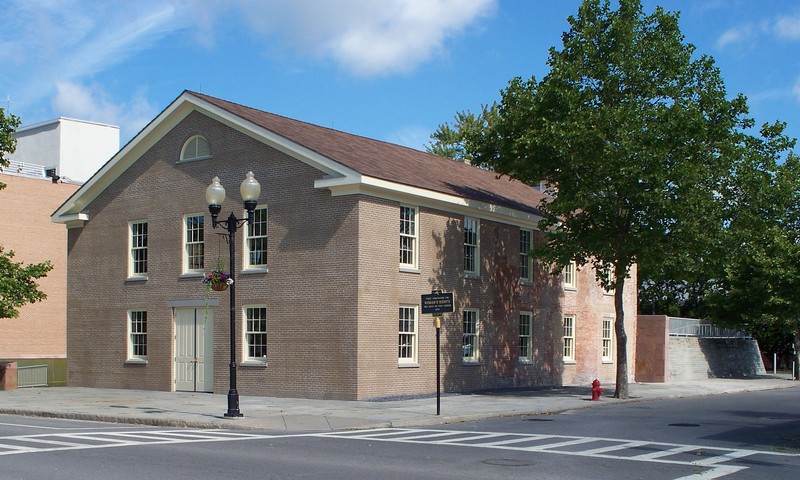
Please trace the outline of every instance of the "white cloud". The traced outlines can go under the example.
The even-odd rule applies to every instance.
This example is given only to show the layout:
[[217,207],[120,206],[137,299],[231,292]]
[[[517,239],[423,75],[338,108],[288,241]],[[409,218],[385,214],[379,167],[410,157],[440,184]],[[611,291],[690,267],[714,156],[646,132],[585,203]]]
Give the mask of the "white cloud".
[[775,21],[773,30],[777,37],[791,40],[800,40],[800,11],[792,15],[787,15],[781,16]]
[[717,39],[716,44],[717,48],[722,49],[729,45],[743,42],[753,37],[753,30],[751,26],[743,26],[730,29],[726,31]]
[[359,0],[275,0],[271,2],[258,2],[250,0],[240,0],[239,5],[244,17],[255,31],[268,38],[277,37],[295,50],[318,58],[331,59],[346,71],[359,76],[372,76],[411,71],[443,50],[446,41],[461,32],[480,18],[490,14],[496,6],[496,0],[386,0],[379,2],[366,2]]
[[15,13],[9,17],[13,19],[5,30],[8,39],[0,43],[0,62],[13,65],[14,75],[0,74],[0,85],[20,104],[34,104],[55,93],[57,82],[73,82],[83,80],[123,62],[136,53],[149,48],[173,32],[187,28],[192,24],[174,5],[154,0],[139,0],[135,2],[84,2],[76,0],[67,0],[55,2],[32,2],[25,0],[13,1],[6,9]]
[[100,87],[96,86],[89,87],[69,82],[62,81],[56,84],[56,92],[52,99],[53,110],[59,112],[58,115],[120,126],[120,138],[129,139],[137,133],[158,113],[158,109],[149,103],[146,98],[145,92],[137,92],[128,100],[122,103],[117,103],[111,99],[111,96]]
[[793,86],[792,91],[793,94],[795,98],[799,103],[800,101],[800,77],[797,77]]
[[424,151],[426,144],[430,142],[430,136],[433,131],[423,127],[414,125],[405,127],[390,133],[386,137],[386,141],[392,143],[404,146],[418,150]]

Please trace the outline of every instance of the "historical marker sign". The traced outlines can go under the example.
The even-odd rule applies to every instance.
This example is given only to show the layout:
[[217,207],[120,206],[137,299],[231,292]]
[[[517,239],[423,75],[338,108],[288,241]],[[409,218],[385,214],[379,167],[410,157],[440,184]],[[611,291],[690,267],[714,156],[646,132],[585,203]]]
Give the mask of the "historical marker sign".
[[432,314],[437,315],[443,313],[449,313],[454,311],[453,304],[453,293],[449,292],[447,293],[434,293],[421,295],[422,314]]

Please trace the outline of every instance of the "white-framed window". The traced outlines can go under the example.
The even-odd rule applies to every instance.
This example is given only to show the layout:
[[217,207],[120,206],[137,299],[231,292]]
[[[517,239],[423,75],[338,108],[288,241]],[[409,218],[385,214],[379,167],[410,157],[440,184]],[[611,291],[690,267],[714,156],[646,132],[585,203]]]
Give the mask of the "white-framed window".
[[[616,281],[615,274],[613,268],[609,267],[604,273],[606,280],[606,285],[611,285]],[[604,294],[609,295],[613,295],[615,292],[614,288],[609,288],[603,287]]]
[[417,328],[418,324],[417,317],[417,306],[405,306],[401,305],[399,308],[399,329],[398,352],[398,363],[403,364],[413,364],[417,363],[417,349],[418,345],[417,338]]
[[211,150],[208,142],[202,135],[195,135],[187,140],[184,144],[181,151],[180,161],[190,161],[203,159],[211,157]]
[[479,275],[480,254],[479,247],[479,223],[477,219],[466,217],[464,220],[464,273],[468,275]]
[[523,363],[531,362],[532,358],[532,313],[528,312],[520,312],[519,317],[519,361]]
[[479,314],[478,310],[468,309],[463,311],[462,317],[463,321],[462,359],[465,362],[478,362],[479,358]]
[[602,319],[602,333],[601,337],[602,361],[607,363],[613,361],[613,330],[614,316],[604,316]]
[[147,361],[147,311],[140,311],[132,310],[128,312],[128,334],[127,343],[128,361]]
[[148,272],[148,225],[147,221],[137,221],[129,223],[129,277],[145,277]]
[[254,210],[253,222],[247,225],[245,240],[244,269],[265,269],[267,265],[268,229],[268,208],[265,206],[259,206]]
[[188,214],[183,217],[183,237],[184,241],[183,250],[183,273],[202,273],[204,268],[204,214],[200,213],[198,214]]
[[415,207],[401,205],[400,210],[400,268],[417,269],[418,253],[418,230],[417,225],[418,209]]
[[532,247],[532,231],[530,230],[520,229],[520,257],[519,272],[521,280],[531,281],[533,278],[532,258],[530,256],[530,251]]
[[563,315],[563,358],[564,362],[575,362],[575,329],[576,319],[575,315]]
[[267,326],[266,307],[261,304],[256,306],[244,306],[244,313],[245,324],[244,333],[244,362],[261,362],[266,363],[267,359]]
[[577,266],[575,261],[571,261],[564,269],[562,275],[564,288],[573,290],[577,288]]

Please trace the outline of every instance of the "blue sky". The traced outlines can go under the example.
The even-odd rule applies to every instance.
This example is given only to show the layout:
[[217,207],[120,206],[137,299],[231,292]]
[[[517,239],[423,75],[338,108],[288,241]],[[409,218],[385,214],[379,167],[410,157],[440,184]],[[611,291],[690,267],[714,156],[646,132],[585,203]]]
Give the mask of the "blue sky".
[[[547,71],[548,47],[560,47],[567,16],[577,13],[578,0],[111,0],[4,0],[4,24],[0,32],[0,102],[27,125],[63,116],[119,125],[124,144],[186,88],[315,124],[422,149],[437,126],[461,110],[474,110],[499,98],[499,92],[513,76],[541,78]],[[758,124],[779,119],[788,122],[787,134],[800,138],[800,4],[795,0],[644,0],[645,10],[650,13],[656,5],[681,13],[681,31],[698,52],[713,56],[722,72],[729,95],[744,93]]]

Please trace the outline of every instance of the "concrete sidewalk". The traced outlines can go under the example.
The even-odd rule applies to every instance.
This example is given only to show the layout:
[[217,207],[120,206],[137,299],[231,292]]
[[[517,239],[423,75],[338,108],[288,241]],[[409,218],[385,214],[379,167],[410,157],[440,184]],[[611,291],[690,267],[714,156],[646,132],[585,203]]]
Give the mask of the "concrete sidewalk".
[[249,429],[289,431],[323,431],[385,427],[417,427],[508,416],[537,415],[630,402],[722,394],[738,392],[800,387],[800,382],[791,381],[787,375],[769,376],[750,379],[710,379],[706,381],[662,384],[630,384],[630,400],[612,399],[613,385],[605,385],[606,393],[599,401],[590,401],[590,387],[565,387],[519,392],[442,396],[441,401],[441,416],[436,416],[436,398],[383,401],[334,401],[245,396],[240,396],[240,408],[244,418],[230,419],[223,416],[227,409],[227,396],[217,394],[63,387],[22,389],[0,392],[0,414],[52,417],[111,422],[199,428]]

